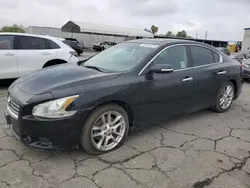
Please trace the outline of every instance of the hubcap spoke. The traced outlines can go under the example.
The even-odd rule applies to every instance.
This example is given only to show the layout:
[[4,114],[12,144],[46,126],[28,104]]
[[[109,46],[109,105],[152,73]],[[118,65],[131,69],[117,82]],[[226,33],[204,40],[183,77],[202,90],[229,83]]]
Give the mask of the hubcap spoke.
[[106,150],[108,142],[110,138],[111,137],[107,136],[105,137],[104,146],[104,150]]
[[118,136],[118,137],[122,137],[123,135],[115,131],[112,133]]
[[116,129],[125,123],[126,122],[122,121],[116,124],[111,128]]
[[114,135],[111,135],[111,139],[116,143],[118,143],[118,141],[112,136]]
[[116,122],[117,124],[117,120],[118,121],[123,117],[121,116],[117,116],[112,123],[113,126]]
[[221,105],[225,102],[224,98],[221,98],[220,101],[220,105]]
[[102,137],[97,144],[97,148],[100,149],[104,140],[105,137],[103,135]]
[[109,110],[108,115],[108,123],[110,126],[111,122],[111,112]]
[[101,130],[103,129],[102,125],[101,127],[99,126],[95,126],[91,129],[96,131]]
[[106,123],[105,116],[106,115],[102,115],[101,118],[101,119],[104,125]]
[[105,134],[103,132],[99,132],[92,135],[92,137],[104,136],[103,135]]

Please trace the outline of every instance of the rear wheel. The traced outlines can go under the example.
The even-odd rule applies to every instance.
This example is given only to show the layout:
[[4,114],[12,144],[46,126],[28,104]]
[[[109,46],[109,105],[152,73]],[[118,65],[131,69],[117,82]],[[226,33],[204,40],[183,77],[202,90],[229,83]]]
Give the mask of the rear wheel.
[[129,129],[129,124],[128,117],[126,112],[123,108],[118,105],[114,104],[108,104],[95,109],[87,119],[83,127],[80,139],[81,145],[85,150],[87,152],[91,154],[101,154],[109,152],[118,148],[124,143],[124,141],[127,136]]
[[219,113],[225,112],[230,108],[234,99],[235,94],[235,90],[234,86],[232,82],[227,82],[229,83],[224,84],[221,88],[219,92],[216,101],[216,105],[215,103],[214,110],[217,112],[221,112]]

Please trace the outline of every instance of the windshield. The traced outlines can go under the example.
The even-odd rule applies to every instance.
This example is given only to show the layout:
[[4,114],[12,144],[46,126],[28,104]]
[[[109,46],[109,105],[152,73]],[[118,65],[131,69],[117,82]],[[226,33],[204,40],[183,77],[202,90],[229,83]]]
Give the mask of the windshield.
[[155,50],[158,46],[159,45],[148,45],[137,43],[122,43],[120,44],[112,47],[100,53],[86,61],[83,65],[83,66],[90,67],[95,67],[99,69],[108,71],[109,72],[123,72],[128,71],[134,68],[147,56]]

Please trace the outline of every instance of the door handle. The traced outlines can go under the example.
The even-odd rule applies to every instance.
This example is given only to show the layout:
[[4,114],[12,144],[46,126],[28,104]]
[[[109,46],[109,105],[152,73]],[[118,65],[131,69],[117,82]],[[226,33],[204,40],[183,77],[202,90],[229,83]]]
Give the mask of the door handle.
[[188,77],[186,79],[185,77],[182,81],[184,82],[188,82],[194,79],[192,77]]
[[226,73],[226,71],[220,71],[216,74],[219,75],[227,74]]
[[8,53],[4,54],[4,56],[15,56],[15,54],[13,53]]
[[51,53],[47,52],[43,52],[42,55],[51,55]]

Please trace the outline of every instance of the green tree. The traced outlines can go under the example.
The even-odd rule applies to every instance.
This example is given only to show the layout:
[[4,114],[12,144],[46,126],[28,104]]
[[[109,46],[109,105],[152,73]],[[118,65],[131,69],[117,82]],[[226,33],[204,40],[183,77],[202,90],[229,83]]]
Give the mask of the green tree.
[[151,27],[151,31],[154,35],[155,34],[158,32],[158,27],[154,25],[152,25]]
[[166,36],[175,36],[172,31],[168,31],[165,35]]
[[179,37],[181,37],[186,38],[187,36],[187,32],[185,30],[177,32],[176,36]]
[[4,26],[0,31],[1,32],[14,32],[21,33],[25,33],[25,31],[22,26],[19,26],[15,24],[12,26]]

